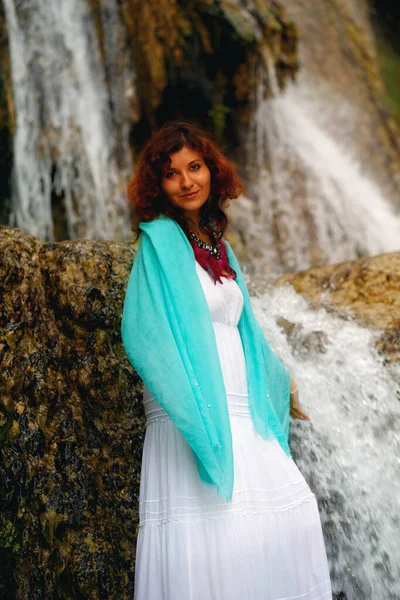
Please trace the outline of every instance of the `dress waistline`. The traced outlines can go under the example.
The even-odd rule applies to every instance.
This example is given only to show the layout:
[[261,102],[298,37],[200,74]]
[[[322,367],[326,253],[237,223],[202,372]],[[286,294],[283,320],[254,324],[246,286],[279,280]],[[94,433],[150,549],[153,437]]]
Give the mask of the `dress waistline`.
[[[235,393],[236,392],[227,392],[228,411],[230,415],[234,415],[246,417],[251,417],[251,415],[248,400],[248,395]],[[146,395],[143,399],[143,404],[146,417],[146,426],[152,422],[171,420],[168,415],[153,396]]]

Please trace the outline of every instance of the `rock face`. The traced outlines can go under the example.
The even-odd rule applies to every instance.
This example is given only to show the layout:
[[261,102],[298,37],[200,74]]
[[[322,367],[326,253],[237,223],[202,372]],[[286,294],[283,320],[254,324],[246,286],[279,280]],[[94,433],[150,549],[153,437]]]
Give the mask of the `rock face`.
[[[240,128],[247,124],[251,110],[251,96],[256,87],[255,67],[265,61],[265,52],[269,53],[278,73],[279,83],[283,87],[287,77],[293,77],[298,67],[296,50],[297,44],[297,32],[293,20],[289,18],[279,2],[267,2],[236,0],[202,0],[192,3],[183,3],[176,0],[163,0],[161,11],[159,0],[148,0],[145,4],[139,0],[125,0],[120,4],[138,75],[138,91],[139,105],[138,120],[133,129],[133,138],[140,144],[141,138],[150,128],[161,124],[168,119],[189,117],[210,128],[219,142],[227,143],[233,153],[240,140]],[[92,0],[92,4],[102,4],[97,0]],[[238,153],[239,163],[243,156]]]
[[383,332],[377,341],[377,349],[383,353],[389,363],[400,361],[400,253],[393,253],[338,264],[312,268],[307,270],[282,276],[276,283],[280,285],[290,283],[296,291],[312,302],[312,306],[316,308],[323,307],[341,314],[348,318],[352,315],[364,325],[372,329]]
[[2,451],[0,465],[0,513],[1,549],[0,596],[7,589],[7,598],[133,598],[133,586],[139,476],[144,431],[139,380],[125,356],[120,337],[120,322],[125,288],[134,254],[131,246],[80,240],[58,244],[45,244],[14,229],[0,228],[0,435]]

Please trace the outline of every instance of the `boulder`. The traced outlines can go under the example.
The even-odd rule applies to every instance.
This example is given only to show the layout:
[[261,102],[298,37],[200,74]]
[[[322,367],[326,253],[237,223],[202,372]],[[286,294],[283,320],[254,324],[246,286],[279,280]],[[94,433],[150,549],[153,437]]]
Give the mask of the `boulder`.
[[384,354],[386,361],[392,363],[400,361],[400,253],[390,253],[351,261],[312,268],[294,273],[289,273],[282,276],[277,280],[276,284],[281,285],[289,283],[310,302],[312,307],[318,308],[322,307],[340,314],[346,318],[354,318],[362,324],[377,331],[377,349]]
[[133,598],[135,548],[138,519],[138,497],[144,422],[141,400],[141,383],[125,355],[120,336],[120,322],[126,285],[134,255],[134,248],[128,244],[89,241],[81,239],[60,243],[44,243],[15,229],[1,227],[0,234],[0,443],[2,450],[0,464],[0,564],[0,596],[5,588],[9,598]]

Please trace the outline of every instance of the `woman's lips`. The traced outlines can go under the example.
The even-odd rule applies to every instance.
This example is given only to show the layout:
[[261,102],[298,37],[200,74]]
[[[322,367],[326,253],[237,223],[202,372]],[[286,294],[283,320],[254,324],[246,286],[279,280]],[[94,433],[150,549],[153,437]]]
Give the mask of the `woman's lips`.
[[190,194],[184,195],[181,197],[189,199],[193,198],[197,195],[198,191],[197,189],[197,191]]

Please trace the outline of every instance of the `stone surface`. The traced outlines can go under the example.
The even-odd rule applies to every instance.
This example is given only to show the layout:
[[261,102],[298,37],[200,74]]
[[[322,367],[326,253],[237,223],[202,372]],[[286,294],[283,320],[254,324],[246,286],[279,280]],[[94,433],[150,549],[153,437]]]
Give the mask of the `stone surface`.
[[16,229],[0,228],[0,445],[2,449],[0,463],[0,563],[0,598],[6,589],[9,598],[132,598],[140,467],[144,425],[139,380],[126,358],[120,336],[120,321],[126,284],[134,255],[132,246],[79,240],[57,244],[44,244]]
[[[133,138],[139,145],[142,140],[135,137],[149,131],[150,127],[161,125],[165,120],[185,118],[192,119],[212,130],[216,139],[230,147],[230,153],[234,155],[241,128],[248,123],[251,112],[251,97],[255,92],[257,80],[254,75],[256,65],[264,63],[267,51],[278,74],[279,84],[283,87],[288,77],[293,77],[298,70],[297,51],[297,33],[294,21],[289,19],[279,2],[251,0],[201,0],[191,3],[184,3],[174,0],[148,0],[145,4],[139,0],[122,0],[121,9],[138,75],[138,94],[140,106]],[[101,4],[98,0],[92,0],[92,5]]]
[[312,268],[301,272],[285,274],[275,283],[279,286],[289,282],[296,291],[312,302],[312,306],[316,308],[323,307],[336,312],[347,318],[353,316],[362,324],[377,331],[381,330],[382,334],[377,342],[377,349],[383,353],[389,362],[395,362],[400,361],[400,253],[389,253],[370,258],[364,258],[354,261]]

